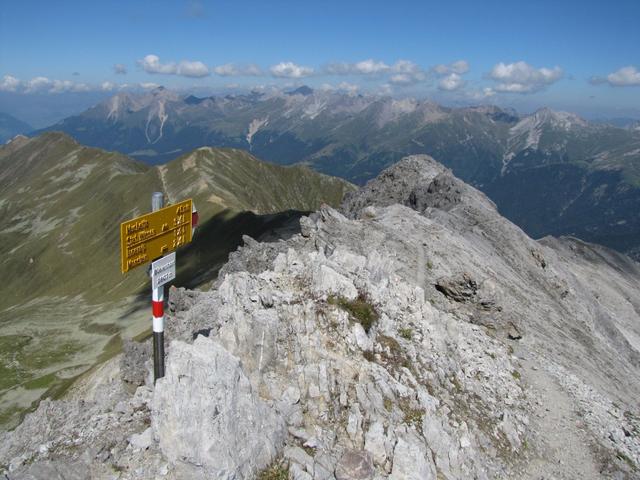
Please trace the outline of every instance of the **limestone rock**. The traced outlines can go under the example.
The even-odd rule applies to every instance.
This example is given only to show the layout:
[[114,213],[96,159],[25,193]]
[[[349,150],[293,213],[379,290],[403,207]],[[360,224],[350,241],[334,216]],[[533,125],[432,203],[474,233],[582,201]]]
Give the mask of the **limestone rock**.
[[436,480],[436,474],[435,467],[430,457],[430,453],[424,444],[414,435],[407,435],[409,436],[399,437],[394,450],[394,456],[393,469],[389,478],[391,480]]
[[239,360],[230,354],[216,342],[200,335],[192,345],[173,341],[165,378],[157,380],[152,407],[152,420],[154,432],[163,453],[171,462],[188,462],[202,467],[202,478],[230,479],[240,477],[245,478],[265,467],[275,458],[284,441],[285,431],[284,421],[255,394],[249,381],[242,371]]
[[[408,479],[571,478],[636,478],[640,461],[640,414],[636,403],[640,395],[640,265],[614,252],[570,238],[533,240],[499,214],[485,195],[459,181],[428,156],[412,156],[394,165],[345,200],[342,212],[326,206],[301,220],[300,231],[267,243],[245,238],[245,244],[231,254],[210,291],[171,290],[167,326],[167,377],[134,390],[138,353],[96,369],[79,393],[59,401],[46,400],[13,432],[0,433],[0,464],[7,474],[57,475],[49,462],[79,468],[91,478],[153,479],[254,478],[265,466],[289,464],[289,478],[323,480],[338,478]],[[367,332],[358,321],[359,313],[328,297],[357,297],[377,315]],[[148,442],[149,425],[155,438]]]
[[467,273],[465,272],[458,276],[442,278],[437,281],[435,285],[435,288],[449,298],[457,302],[463,302],[470,301],[475,295],[478,290],[478,283]]
[[124,381],[136,387],[144,384],[148,373],[145,363],[152,355],[151,341],[137,342],[125,338],[122,345],[123,353],[121,357],[120,368],[122,373],[122,377]]
[[149,427],[143,432],[139,434],[133,434],[130,438],[129,443],[135,448],[143,450],[149,448],[153,441],[153,433],[151,427]]
[[337,465],[335,471],[336,480],[369,480],[373,478],[374,472],[372,457],[370,453],[365,451],[347,450],[342,456]]

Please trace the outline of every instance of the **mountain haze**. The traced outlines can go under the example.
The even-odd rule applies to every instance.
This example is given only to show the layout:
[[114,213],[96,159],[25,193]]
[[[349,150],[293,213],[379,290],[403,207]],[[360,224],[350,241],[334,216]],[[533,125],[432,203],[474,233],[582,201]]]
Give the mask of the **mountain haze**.
[[51,127],[68,133],[84,143],[123,152],[149,163],[161,163],[190,149],[205,145],[227,146],[246,149],[262,158],[284,164],[304,163],[319,171],[362,183],[407,154],[427,153],[451,168],[457,176],[484,191],[496,202],[500,211],[536,238],[549,234],[569,234],[637,255],[640,244],[640,221],[635,213],[640,209],[640,130],[619,128],[610,125],[591,123],[573,114],[543,109],[526,116],[492,106],[449,108],[427,101],[298,89],[293,92],[198,98],[160,88],[144,95],[121,93],[77,116],[71,117]]
[[32,131],[33,127],[26,123],[6,113],[0,112],[0,143],[4,143],[19,134],[26,134]]
[[200,213],[201,225],[192,243],[178,252],[178,279],[174,283],[194,287],[213,280],[219,267],[246,234],[258,237],[286,224],[304,212],[316,209],[324,202],[337,205],[351,186],[345,182],[316,173],[304,167],[285,167],[263,163],[245,152],[231,149],[200,148],[159,168],[150,166],[120,154],[82,146],[63,133],[47,133],[34,138],[18,137],[0,148],[0,249],[3,277],[0,301],[0,421],[5,421],[41,395],[90,366],[105,348],[110,351],[117,348],[120,331],[125,336],[137,335],[147,329],[148,279],[143,267],[124,275],[120,274],[119,223],[149,211],[151,192],[163,190],[167,204],[192,197]]

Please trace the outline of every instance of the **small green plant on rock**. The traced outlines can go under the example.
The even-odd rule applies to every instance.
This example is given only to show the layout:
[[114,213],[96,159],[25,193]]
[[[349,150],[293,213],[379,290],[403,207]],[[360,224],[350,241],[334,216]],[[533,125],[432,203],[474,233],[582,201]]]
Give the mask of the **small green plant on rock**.
[[402,399],[399,404],[399,406],[403,413],[404,414],[403,421],[406,425],[412,426],[422,435],[422,420],[426,410],[419,408],[412,408],[408,399]]
[[619,450],[616,453],[616,457],[621,460],[623,461],[634,471],[636,470],[636,466],[632,459],[623,452]]
[[375,360],[375,354],[371,351],[365,351],[363,352],[363,356],[367,361],[371,362],[374,362]]
[[364,294],[360,293],[357,298],[353,300],[349,300],[343,297],[329,296],[327,302],[332,305],[336,305],[348,312],[351,318],[360,324],[368,334],[374,323],[378,321],[379,316],[375,308]]
[[268,467],[257,473],[257,480],[288,480],[289,476],[289,469],[288,465],[283,458],[274,460]]
[[411,340],[412,338],[412,329],[410,328],[402,328],[400,329],[399,330],[399,335],[403,338],[407,340]]

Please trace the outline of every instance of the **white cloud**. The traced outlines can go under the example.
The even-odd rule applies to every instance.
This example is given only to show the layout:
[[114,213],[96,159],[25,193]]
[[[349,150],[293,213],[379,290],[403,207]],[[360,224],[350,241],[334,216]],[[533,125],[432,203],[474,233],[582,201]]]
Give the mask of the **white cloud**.
[[412,76],[407,74],[398,74],[390,77],[389,81],[393,84],[398,85],[409,85],[415,82]]
[[351,95],[356,94],[360,88],[360,86],[352,83],[346,82],[342,82],[337,85],[335,85],[328,83],[324,83],[317,87],[318,90],[327,92],[332,91],[342,91],[346,92]]
[[337,85],[337,89],[345,91],[351,95],[356,94],[359,89],[358,85],[346,82],[341,82],[341,83]]
[[52,84],[51,80],[46,77],[39,76],[25,82],[24,89],[25,93],[34,93],[43,91],[51,89]]
[[396,73],[390,77],[390,83],[397,85],[410,85],[426,80],[426,74],[419,65],[407,60],[398,60],[391,68],[391,72]]
[[222,76],[259,76],[263,73],[259,66],[255,65],[256,64],[239,65],[231,63],[227,63],[227,64],[216,66],[213,70],[217,75]]
[[280,64],[274,65],[270,67],[270,71],[273,76],[283,78],[301,78],[309,76],[314,73],[314,69],[310,67],[300,66],[291,62],[281,62]]
[[208,67],[203,63],[199,61],[194,61],[184,60],[176,64],[175,62],[165,63],[161,63],[160,59],[157,55],[149,54],[137,62],[140,67],[146,72],[152,74],[180,75],[188,77],[197,78],[208,76],[210,73]]
[[393,93],[393,88],[390,84],[384,83],[386,84],[381,85],[378,90],[378,93],[382,95],[392,95]]
[[15,77],[9,75],[5,75],[0,83],[0,91],[15,92],[21,85],[21,81]]
[[338,62],[329,64],[325,69],[328,74],[335,75],[369,75],[385,73],[391,70],[389,66],[383,62],[370,59],[369,59],[354,63]]
[[150,55],[146,55],[143,59],[138,61],[138,63],[147,73],[156,74],[177,74],[177,67],[175,63],[161,64],[158,56],[151,54]]
[[100,86],[100,89],[103,91],[112,91],[119,87],[118,86],[118,85],[108,81],[104,81]]
[[451,63],[436,65],[430,69],[440,78],[438,82],[438,89],[451,92],[459,90],[465,86],[467,82],[461,77],[470,71],[469,63],[465,60],[459,60]]
[[492,88],[486,87],[483,90],[483,96],[486,98],[491,97],[496,95],[496,93]]
[[455,73],[450,73],[441,79],[438,84],[438,89],[448,91],[453,91],[458,90],[464,86],[466,82],[462,78],[459,74]]
[[153,89],[160,87],[160,85],[156,83],[150,82],[142,82],[138,84],[141,88],[146,89],[148,90]]
[[115,74],[120,74],[122,75],[127,74],[127,67],[123,64],[116,64],[114,65],[113,66],[113,70]]
[[38,93],[49,93],[54,94],[72,92],[86,92],[92,90],[92,87],[84,83],[78,83],[68,80],[62,80],[52,79],[42,76],[35,77],[30,80],[24,81],[10,75],[5,75],[0,83],[0,90],[5,91],[29,94]]
[[537,69],[523,61],[509,64],[501,62],[495,65],[489,75],[497,83],[494,90],[499,92],[516,93],[531,93],[539,91],[561,79],[563,75],[562,69],[558,66],[551,68],[542,67]]
[[469,63],[465,60],[459,60],[449,64],[440,64],[433,67],[433,70],[436,74],[441,75],[457,74],[460,75],[467,73],[469,70]]
[[390,75],[389,82],[396,85],[408,85],[417,83],[426,79],[426,75],[422,68],[414,62],[407,60],[398,60],[394,64],[389,65],[381,61],[371,59],[367,59],[356,63],[348,63],[342,62],[329,64],[325,67],[324,72],[330,75],[356,75],[371,76]]
[[75,83],[68,80],[50,80],[50,86],[49,93],[77,92],[86,92],[91,90],[87,84],[83,83]]
[[415,75],[422,72],[421,68],[413,62],[408,60],[398,60],[394,65],[389,65],[381,61],[370,59],[353,63],[339,62],[330,64],[325,68],[325,72],[332,75],[364,75],[397,74],[406,74]]
[[615,72],[608,75],[606,79],[610,85],[615,86],[640,86],[640,72],[633,66],[627,66],[621,68]]
[[367,60],[361,61],[351,65],[351,67],[354,73],[363,74],[365,75],[378,74],[386,72],[391,68],[383,62],[379,61],[375,61],[372,59]]
[[179,75],[195,78],[201,78],[209,75],[210,73],[208,67],[203,63],[199,61],[182,61],[178,64],[177,73]]

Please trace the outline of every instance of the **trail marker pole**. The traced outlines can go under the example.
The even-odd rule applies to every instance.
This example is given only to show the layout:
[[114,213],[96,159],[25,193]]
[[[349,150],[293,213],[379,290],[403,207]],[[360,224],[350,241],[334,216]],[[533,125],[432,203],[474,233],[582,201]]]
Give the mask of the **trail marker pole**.
[[[154,374],[154,383],[159,378],[164,377],[165,370],[164,359],[165,354],[164,349],[164,284],[155,288],[152,287],[152,311],[153,333]],[[152,207],[152,211],[160,210],[163,206],[163,192],[153,192],[151,201]]]
[[120,230],[121,271],[124,274],[151,261],[150,273],[152,285],[152,314],[154,370],[154,382],[165,374],[164,328],[164,285],[176,278],[176,250],[190,242],[198,222],[198,213],[191,198],[163,208],[164,201],[162,192],[153,192],[151,200],[152,212],[121,223]]

